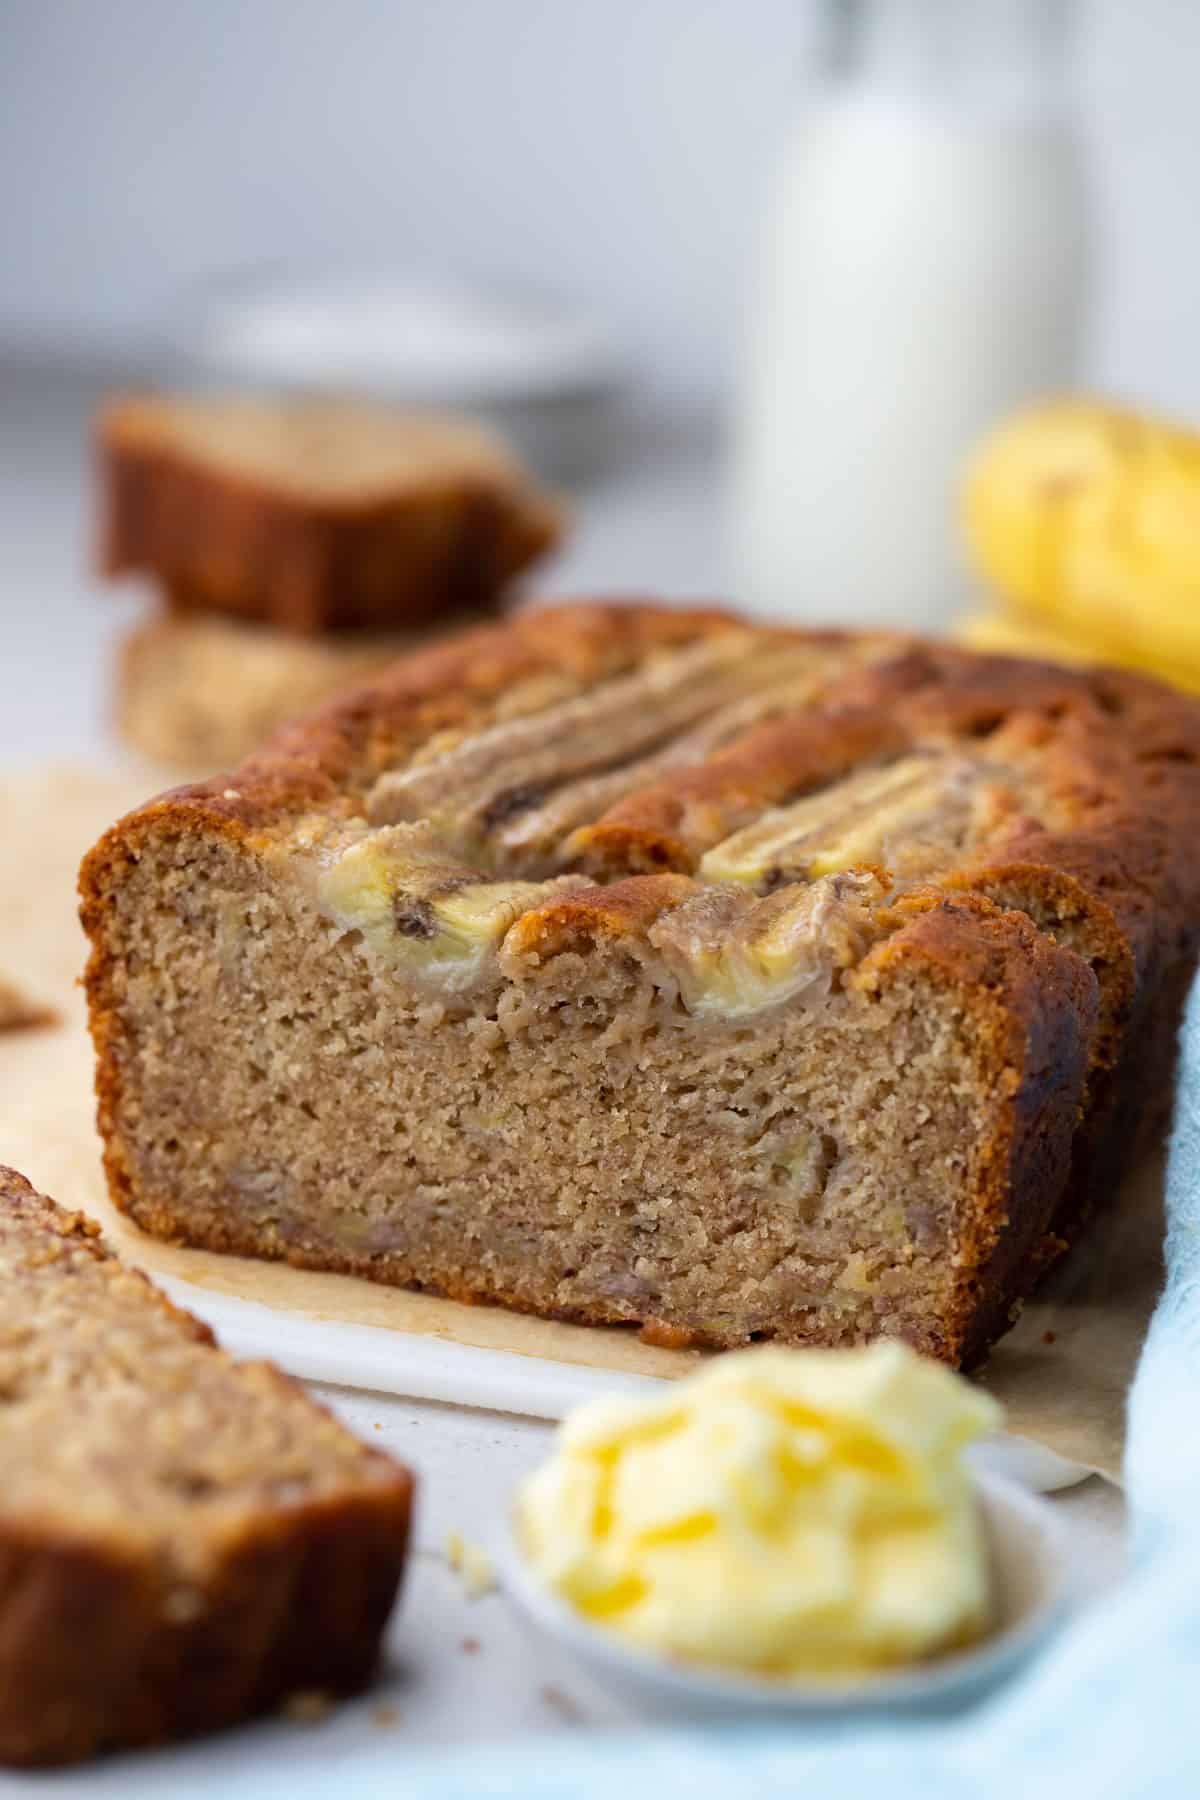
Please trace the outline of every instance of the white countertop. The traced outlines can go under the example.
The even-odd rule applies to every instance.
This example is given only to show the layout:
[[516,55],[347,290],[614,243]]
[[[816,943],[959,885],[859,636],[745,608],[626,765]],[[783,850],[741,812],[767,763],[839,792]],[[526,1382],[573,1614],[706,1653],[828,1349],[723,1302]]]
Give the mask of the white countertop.
[[[460,1744],[472,1740],[620,1723],[623,1709],[559,1663],[554,1651],[528,1641],[500,1594],[469,1600],[444,1559],[448,1531],[486,1542],[518,1476],[544,1453],[552,1428],[541,1421],[329,1389],[324,1397],[362,1433],[394,1451],[417,1470],[420,1484],[414,1555],[403,1603],[390,1632],[386,1668],[378,1690],[315,1725],[273,1721],[174,1752],[134,1757],[75,1772],[33,1778],[0,1775],[0,1794],[163,1795],[173,1769],[203,1767],[215,1788],[235,1789],[238,1775],[267,1752],[274,1763],[328,1756],[332,1772],[350,1744],[388,1737],[402,1743]],[[111,758],[116,752],[105,726],[107,670],[116,637],[143,604],[134,593],[106,593],[87,573],[90,526],[86,501],[86,421],[102,379],[75,373],[0,366],[0,659],[5,697],[0,716],[0,758],[11,764],[54,757]],[[672,444],[648,445],[580,500],[579,532],[542,586],[561,592],[655,592],[712,599],[723,587],[718,466],[702,435],[679,432]],[[1123,1507],[1117,1491],[1094,1479],[1057,1497],[1074,1534],[1083,1591],[1106,1586],[1122,1566]]]

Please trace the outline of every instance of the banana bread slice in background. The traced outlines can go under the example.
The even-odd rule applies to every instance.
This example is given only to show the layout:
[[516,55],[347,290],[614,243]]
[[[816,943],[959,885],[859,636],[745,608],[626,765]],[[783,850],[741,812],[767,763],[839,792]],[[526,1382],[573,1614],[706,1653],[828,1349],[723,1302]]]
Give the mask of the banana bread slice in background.
[[300,634],[352,629],[386,632],[454,612],[493,610],[511,579],[558,541],[564,513],[494,435],[469,420],[402,413],[350,402],[292,401],[176,394],[117,397],[99,416],[97,440],[103,516],[101,562],[105,574],[146,571],[168,590],[175,608],[226,613]]
[[656,1341],[731,1346],[759,1338],[840,1345],[892,1333],[956,1364],[981,1355],[1111,1181],[1115,1119],[1146,1065],[1147,1033],[1193,962],[1200,925],[1200,712],[1191,701],[1131,675],[1073,672],[889,636],[771,630],[723,613],[585,604],[526,615],[404,659],[362,691],[289,728],[235,775],[175,792],[124,819],[90,854],[81,873],[101,1129],[112,1196],[146,1230],[202,1246],[274,1257],[593,1323],[633,1323]]
[[39,1195],[14,1171],[0,1168],[0,1764],[48,1764],[221,1727],[271,1707],[297,1690],[349,1693],[369,1679],[402,1573],[409,1525],[412,1477],[389,1457],[361,1445],[296,1384],[265,1363],[236,1363],[215,1346],[211,1333],[108,1252],[90,1221]]
[[311,709],[341,689],[366,679],[429,636],[429,627],[390,632],[331,632],[304,638],[263,625],[214,614],[170,609],[133,628],[122,644],[117,676],[116,721],[123,740],[152,759],[182,766],[193,775],[233,766],[257,748],[286,721]]

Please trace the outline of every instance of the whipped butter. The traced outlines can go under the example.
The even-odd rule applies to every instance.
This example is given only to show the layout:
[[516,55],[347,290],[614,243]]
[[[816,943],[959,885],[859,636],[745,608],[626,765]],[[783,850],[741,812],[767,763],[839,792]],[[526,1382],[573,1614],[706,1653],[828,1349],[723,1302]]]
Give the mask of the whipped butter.
[[990,1585],[985,1543],[962,1453],[969,1441],[1001,1424],[1001,1408],[954,1373],[893,1342],[851,1351],[752,1350],[723,1356],[658,1397],[612,1397],[584,1405],[562,1425],[552,1457],[521,1486],[516,1523],[521,1548],[535,1574],[586,1618],[646,1649],[781,1680],[847,1679],[930,1656],[978,1638],[989,1623]]

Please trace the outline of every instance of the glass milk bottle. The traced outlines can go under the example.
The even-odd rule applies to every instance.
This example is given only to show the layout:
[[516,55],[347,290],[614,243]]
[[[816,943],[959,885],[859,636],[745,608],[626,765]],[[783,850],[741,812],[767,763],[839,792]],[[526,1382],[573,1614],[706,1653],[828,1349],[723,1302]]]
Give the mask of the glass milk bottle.
[[956,492],[965,455],[982,430],[1007,409],[1071,381],[1078,342],[1084,270],[1084,214],[1078,137],[1063,78],[1068,14],[1059,0],[825,0],[822,67],[782,152],[767,213],[735,430],[733,554],[740,600],[766,617],[937,629],[954,614],[962,597],[955,523]]

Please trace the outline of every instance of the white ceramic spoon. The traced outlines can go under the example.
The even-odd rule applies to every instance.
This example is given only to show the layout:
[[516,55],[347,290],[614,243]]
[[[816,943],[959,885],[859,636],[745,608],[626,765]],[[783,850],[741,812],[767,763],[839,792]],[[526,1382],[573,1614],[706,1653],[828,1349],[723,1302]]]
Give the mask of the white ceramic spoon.
[[983,1519],[996,1592],[996,1624],[988,1636],[972,1647],[903,1669],[848,1683],[787,1683],[717,1670],[633,1647],[615,1633],[592,1624],[540,1581],[523,1557],[511,1527],[498,1555],[502,1585],[532,1627],[553,1640],[594,1678],[640,1710],[696,1718],[730,1718],[767,1715],[828,1717],[850,1713],[951,1709],[997,1685],[1025,1660],[1060,1618],[1069,1598],[1069,1553],[1063,1528],[1051,1505],[1005,1479],[981,1471],[974,1480]]

